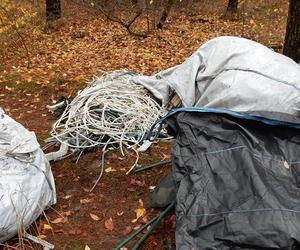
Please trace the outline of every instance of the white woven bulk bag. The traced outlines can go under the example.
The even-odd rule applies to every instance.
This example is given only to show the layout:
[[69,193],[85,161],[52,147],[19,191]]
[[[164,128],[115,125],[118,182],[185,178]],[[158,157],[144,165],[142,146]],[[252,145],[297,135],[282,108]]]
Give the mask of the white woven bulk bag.
[[5,112],[0,108],[0,243],[5,241],[17,234],[18,228],[28,228],[40,215],[44,209],[56,203],[56,196],[54,180],[49,163],[39,145],[33,132],[30,132],[17,122],[3,113]]

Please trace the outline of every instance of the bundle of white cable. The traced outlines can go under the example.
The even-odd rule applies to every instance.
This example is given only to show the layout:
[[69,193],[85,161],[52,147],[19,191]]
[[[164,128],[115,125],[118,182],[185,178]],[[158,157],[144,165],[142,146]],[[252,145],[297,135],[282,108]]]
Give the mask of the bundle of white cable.
[[53,126],[51,134],[56,140],[73,148],[86,148],[101,145],[106,147],[109,144],[119,144],[121,149],[124,145],[128,147],[139,144],[149,129],[162,114],[162,108],[150,95],[147,89],[142,86],[131,81],[131,75],[125,71],[114,71],[116,72],[107,73],[91,82],[88,86],[79,93],[68,106],[62,115]]

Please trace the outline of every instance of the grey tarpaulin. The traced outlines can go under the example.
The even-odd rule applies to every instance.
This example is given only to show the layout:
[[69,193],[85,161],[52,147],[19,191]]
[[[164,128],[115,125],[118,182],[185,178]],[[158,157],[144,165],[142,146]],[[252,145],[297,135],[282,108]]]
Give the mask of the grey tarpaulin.
[[22,228],[26,229],[43,211],[47,207],[56,203],[56,197],[54,181],[48,161],[40,147],[33,132],[30,132],[21,125],[8,116],[4,114],[4,112],[0,107],[0,243],[14,236]]
[[181,250],[200,249],[207,250],[252,249],[300,249],[300,121],[296,118],[287,114],[263,112],[256,116],[219,109],[195,108],[183,108],[170,112],[160,123],[167,123],[177,138],[172,150],[172,173],[178,189],[176,211],[177,224],[176,229],[176,248]]
[[153,76],[137,76],[134,78],[136,82],[142,84],[146,87],[158,98],[166,105],[168,103],[171,90],[175,91],[181,99],[184,107],[194,106],[218,108],[226,108],[235,111],[255,111],[260,110],[280,112],[292,114],[297,114],[297,111],[300,107],[300,66],[291,59],[273,51],[258,43],[246,39],[235,37],[219,37],[209,41],[199,48],[194,54],[181,64],[169,69],[160,72]]

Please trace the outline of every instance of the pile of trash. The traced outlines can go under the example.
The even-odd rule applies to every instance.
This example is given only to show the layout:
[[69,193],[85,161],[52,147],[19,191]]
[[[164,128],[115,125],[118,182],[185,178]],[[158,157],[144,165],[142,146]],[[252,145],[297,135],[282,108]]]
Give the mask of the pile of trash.
[[[102,146],[101,173],[93,188],[101,177],[104,167],[104,155],[110,147],[119,148],[124,155],[124,148],[144,152],[156,138],[165,133],[165,128],[175,140],[172,150],[172,174],[162,181],[160,186],[154,190],[151,203],[154,207],[164,207],[166,209],[114,248],[119,249],[144,230],[149,229],[137,242],[132,249],[138,249],[162,218],[175,207],[177,221],[176,232],[176,249],[298,249],[300,245],[300,232],[297,226],[300,222],[300,133],[300,66],[292,60],[253,41],[236,37],[219,37],[209,41],[202,46],[189,58],[181,64],[151,76],[144,76],[125,71],[110,72],[94,80],[71,101],[65,101],[48,108],[62,111],[52,129],[49,145],[60,144],[60,150],[45,156],[39,147],[34,135],[0,111],[0,200],[0,242],[15,234],[20,214],[25,214],[21,221],[26,228],[46,207],[55,203],[55,188],[48,160],[62,159],[69,151],[79,153],[78,160],[85,149]],[[136,162],[127,173],[133,170],[138,160],[138,156]],[[166,115],[166,111],[175,107],[180,107],[172,110]],[[134,169],[136,173],[144,169]],[[169,163],[163,160],[161,164]]]
[[[120,70],[106,73],[100,77],[95,78],[88,86],[77,94],[71,102],[65,100],[48,108],[55,113],[62,112],[53,127],[51,133],[51,137],[47,139],[48,145],[60,143],[60,151],[49,153],[48,160],[58,160],[66,156],[70,149],[77,158],[76,163],[85,150],[97,147],[102,147],[103,155],[111,148],[119,148],[123,156],[125,149],[133,150],[137,155],[135,163],[129,171],[135,166],[138,160],[138,151],[135,149],[140,147],[146,135],[155,122],[164,114],[164,110],[159,102],[143,85],[133,82],[133,77],[137,75],[124,70]],[[100,178],[103,171],[104,164],[101,164],[101,171]]]
[[[175,204],[177,221],[176,238],[176,248],[181,249],[199,248],[204,249],[218,248],[227,249],[238,247],[245,249],[260,248],[294,249],[300,242],[299,233],[293,222],[300,219],[300,202],[297,201],[300,172],[296,169],[300,159],[298,146],[300,139],[298,135],[299,123],[298,116],[300,108],[300,67],[292,60],[253,41],[235,37],[221,37],[211,40],[202,46],[189,58],[181,64],[151,76],[144,76],[131,73],[103,76],[97,85],[97,80],[75,97],[56,124],[52,132],[53,138],[72,147],[85,147],[98,145],[119,144],[121,149],[123,140],[138,145],[147,138],[153,140],[157,138],[161,128],[167,126],[176,139],[172,151],[172,178],[168,177],[155,191],[152,198],[152,204],[161,207],[167,207],[162,216]],[[136,123],[123,115],[124,106],[115,99],[107,104],[107,93],[115,93],[114,84],[119,78],[128,85],[129,103],[142,115],[151,110],[150,115],[144,118],[149,123],[127,130],[125,124],[132,125]],[[135,93],[140,87],[152,101],[150,107],[148,100],[143,105],[147,110],[136,104]],[[158,122],[159,128],[152,126],[155,122],[170,106],[183,108],[172,111]],[[124,117],[119,128],[104,125],[107,120],[110,126],[120,117]],[[100,93],[104,89],[105,100],[93,98],[89,93]],[[135,250],[150,233],[146,233],[136,244]],[[152,223],[157,224],[157,220],[153,219]],[[92,107],[91,116],[88,108]],[[125,245],[121,242],[118,247]]]
[[235,37],[219,37],[206,43],[182,64],[161,72],[151,77],[137,76],[135,80],[152,89],[154,94],[164,103],[169,103],[170,92],[174,91],[184,107],[172,111],[158,122],[159,126],[167,126],[176,139],[172,148],[172,179],[162,182],[156,193],[160,190],[166,194],[153,196],[166,206],[171,204],[170,197],[175,198],[176,224],[176,249],[298,249],[300,245],[300,231],[297,225],[300,224],[300,167],[300,121],[299,117],[300,99],[300,66],[292,60],[255,42]]
[[30,132],[17,122],[5,114],[0,107],[0,243],[1,243],[16,235],[18,231],[21,235],[25,235],[25,231],[29,226],[33,222],[43,213],[43,210],[56,203],[56,194],[54,180],[49,163],[44,154],[37,141],[34,133]]

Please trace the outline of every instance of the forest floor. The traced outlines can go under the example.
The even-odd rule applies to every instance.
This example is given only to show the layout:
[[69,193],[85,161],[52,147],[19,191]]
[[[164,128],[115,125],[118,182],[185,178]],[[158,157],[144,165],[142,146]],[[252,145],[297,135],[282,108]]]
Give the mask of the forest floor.
[[[103,72],[126,68],[134,72],[149,75],[182,62],[207,40],[222,35],[231,35],[245,37],[259,42],[277,50],[281,50],[284,37],[287,9],[287,1],[260,0],[262,1],[248,1],[235,18],[231,19],[221,17],[226,7],[222,4],[209,11],[196,5],[188,15],[182,10],[173,12],[163,30],[153,32],[146,38],[132,36],[120,25],[110,21],[90,8],[82,8],[74,2],[63,5],[63,17],[49,29],[41,26],[20,27],[20,34],[16,34],[12,37],[1,37],[0,50],[1,54],[0,69],[0,105],[6,113],[30,130],[35,132],[41,144],[48,136],[55,118],[47,109],[45,105],[54,103],[62,96],[71,96],[86,86],[86,82]],[[42,238],[54,244],[57,249],[92,249],[111,249],[125,237],[159,212],[149,208],[149,186],[157,185],[162,178],[170,172],[170,166],[166,166],[140,174],[124,174],[133,162],[135,156],[129,152],[123,156],[118,152],[110,153],[106,158],[106,166],[117,170],[105,173],[99,184],[91,194],[89,190],[99,175],[99,161],[102,154],[98,151],[84,154],[77,165],[69,158],[53,163],[52,168],[55,177],[58,201],[54,207],[46,212],[46,217],[40,218],[32,229],[34,234],[36,229]],[[167,249],[174,242],[175,216],[170,214],[159,226],[141,249]],[[149,151],[140,155],[140,165],[170,158],[170,145],[166,143],[153,145]],[[147,211],[145,217],[135,222],[136,209],[143,204]],[[16,246],[18,239],[14,239],[8,242],[11,246]],[[51,228],[44,226],[50,224]]]

